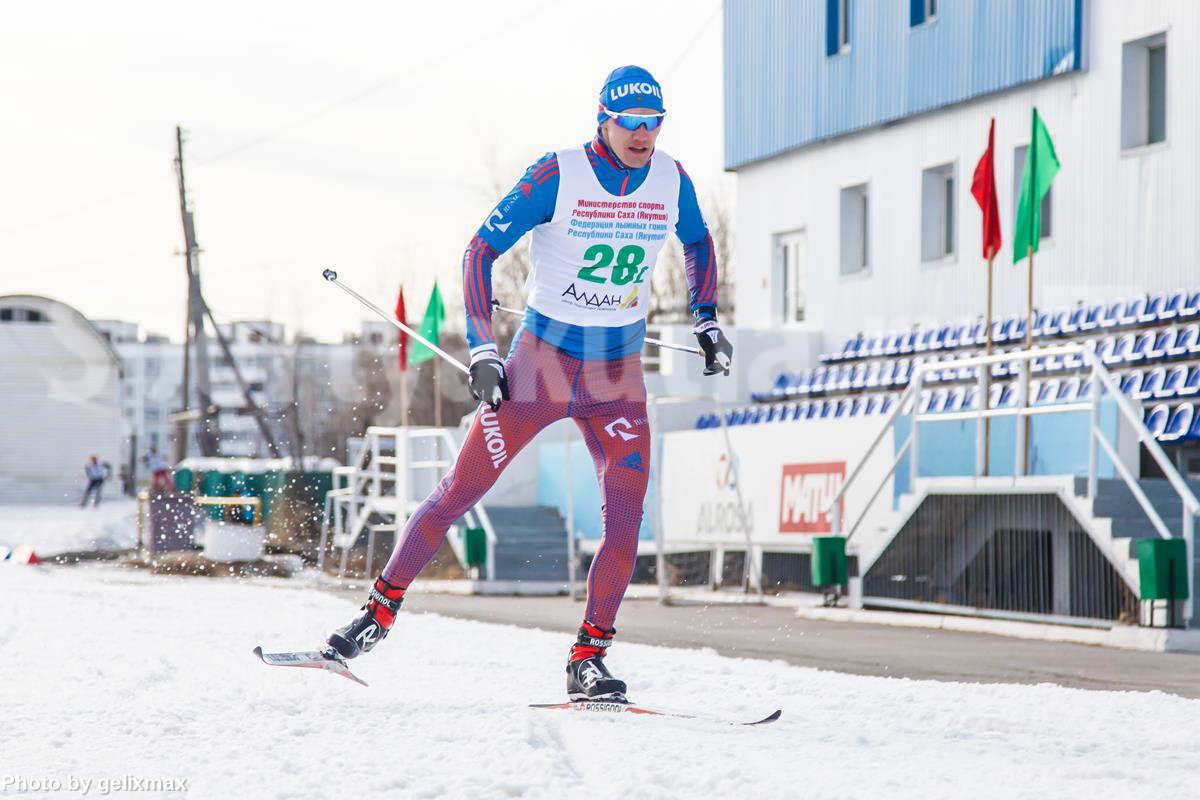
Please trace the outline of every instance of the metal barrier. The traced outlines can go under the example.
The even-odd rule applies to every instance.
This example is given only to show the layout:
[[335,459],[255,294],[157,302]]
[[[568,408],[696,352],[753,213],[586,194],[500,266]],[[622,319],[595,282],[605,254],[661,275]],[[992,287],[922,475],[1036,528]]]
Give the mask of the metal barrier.
[[[420,476],[432,473],[430,482],[435,486],[454,464],[459,448],[446,428],[368,427],[354,465],[334,469],[334,488],[326,493],[318,567],[322,571],[331,535],[333,547],[342,549],[338,577],[344,579],[350,551],[366,531],[367,545],[364,577],[371,577],[375,534],[379,531],[399,532],[408,516],[415,511],[424,498],[412,497]],[[496,535],[482,504],[478,504],[463,515],[470,526],[483,528],[486,538],[485,578],[493,581]],[[465,546],[461,532],[454,528],[448,538],[460,565],[467,566]],[[431,458],[413,457],[414,443],[424,444],[436,454]],[[371,522],[372,516],[391,520],[386,522]],[[448,453],[446,458],[437,457],[443,452]]]
[[[1030,419],[1033,415],[1090,411],[1088,472],[1085,499],[1094,502],[1097,495],[1100,450],[1106,454],[1160,536],[1167,539],[1173,536],[1100,426],[1100,403],[1105,392],[1113,398],[1122,418],[1127,422],[1163,472],[1182,503],[1182,533],[1187,552],[1189,601],[1185,609],[1185,625],[1196,617],[1195,564],[1195,515],[1200,512],[1200,502],[1170,461],[1131,402],[1120,390],[1110,373],[1093,349],[1072,344],[955,360],[955,369],[973,369],[977,376],[977,408],[954,412],[925,412],[919,405],[925,373],[946,368],[943,362],[927,362],[915,367],[910,381],[865,452],[825,510],[832,515],[834,534],[844,534],[850,543],[881,492],[906,458],[910,464],[910,493],[916,493],[921,423],[959,419],[976,419],[976,455],[972,489],[982,493],[1011,493],[1026,489],[1038,491],[1029,481],[1022,481],[1027,471],[1026,451]],[[1031,405],[1029,395],[1030,373],[1034,360],[1049,358],[1077,359],[1077,363],[1088,371],[1089,397],[1088,401]],[[912,415],[912,429],[892,458],[890,467],[847,529],[841,515],[842,500],[899,416]],[[1015,415],[1014,472],[1008,487],[986,477],[987,450],[984,420]],[[1016,363],[1018,374],[1017,403],[1012,407],[992,407],[989,389],[992,365]],[[850,587],[852,598],[861,603],[862,581],[884,550],[877,547],[873,553],[860,554],[858,585]],[[1072,503],[1066,493],[1060,492],[1060,498],[1071,507],[1076,516],[1091,514],[1091,509]],[[905,518],[889,534],[888,542],[905,526]],[[1127,581],[1137,577],[1124,571]],[[909,511],[916,511],[922,497]]]

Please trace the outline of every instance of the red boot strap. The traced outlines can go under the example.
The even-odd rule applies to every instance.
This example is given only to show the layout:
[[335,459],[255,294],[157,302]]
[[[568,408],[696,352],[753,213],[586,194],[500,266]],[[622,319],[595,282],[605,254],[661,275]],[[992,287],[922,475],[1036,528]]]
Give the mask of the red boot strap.
[[594,657],[604,658],[606,650],[601,648],[577,644],[572,647],[569,657],[569,661],[574,662]]

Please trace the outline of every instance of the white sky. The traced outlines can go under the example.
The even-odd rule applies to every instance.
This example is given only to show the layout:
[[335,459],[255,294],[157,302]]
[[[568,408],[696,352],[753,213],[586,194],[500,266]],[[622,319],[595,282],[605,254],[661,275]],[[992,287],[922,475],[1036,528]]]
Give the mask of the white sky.
[[322,268],[333,265],[347,284],[389,309],[402,281],[411,316],[420,315],[435,275],[441,280],[449,316],[462,316],[459,261],[468,240],[498,197],[495,183],[509,189],[526,166],[548,150],[580,144],[592,136],[598,88],[610,68],[631,62],[647,67],[662,81],[669,117],[658,144],[684,163],[702,196],[730,190],[733,178],[722,171],[722,23],[719,0],[585,3],[550,0],[433,3],[367,2],[332,4],[150,1],[5,3],[0,19],[0,294],[34,292],[65,301],[92,318],[119,318],[180,340],[186,289],[174,169],[174,125],[183,125],[188,186],[195,214],[204,293],[219,319],[272,318],[327,340],[357,328],[368,313],[319,277]]

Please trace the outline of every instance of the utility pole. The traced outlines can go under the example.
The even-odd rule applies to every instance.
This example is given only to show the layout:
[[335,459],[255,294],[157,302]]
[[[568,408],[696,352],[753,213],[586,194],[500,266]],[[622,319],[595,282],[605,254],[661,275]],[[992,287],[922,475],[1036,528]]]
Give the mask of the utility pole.
[[[181,127],[176,126],[177,154],[175,164],[178,182],[180,208],[185,241],[185,265],[188,277],[187,338],[185,345],[183,396],[183,412],[189,411],[191,369],[188,350],[194,347],[195,359],[195,378],[197,398],[200,409],[200,430],[197,438],[202,456],[217,456],[219,435],[218,418],[213,411],[205,319],[205,308],[200,289],[198,257],[199,251],[195,235],[193,214],[188,207],[186,191]],[[188,420],[182,417],[177,431],[176,454],[179,461],[187,456]]]

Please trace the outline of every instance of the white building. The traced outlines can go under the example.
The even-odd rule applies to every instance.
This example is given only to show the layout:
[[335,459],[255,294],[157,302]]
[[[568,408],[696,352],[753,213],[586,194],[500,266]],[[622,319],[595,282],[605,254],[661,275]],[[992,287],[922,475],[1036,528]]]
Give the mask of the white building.
[[1035,106],[1049,131],[1062,166],[1044,206],[1043,239],[1035,259],[1034,305],[1041,309],[1121,298],[1138,292],[1200,287],[1200,93],[1200,5],[1189,0],[1146,2],[1088,2],[1069,0],[984,4],[962,0],[914,0],[910,3],[807,0],[782,4],[732,2],[726,5],[727,166],[738,173],[737,300],[739,327],[789,331],[814,341],[793,366],[811,366],[814,353],[836,350],[855,332],[907,330],[915,324],[978,318],[986,308],[986,271],[982,254],[980,210],[970,193],[973,171],[986,146],[990,121],[996,119],[995,167],[1004,243],[995,264],[995,310],[1001,316],[1026,310],[1026,263],[1014,267],[1012,246],[1016,199]]
[[0,502],[78,502],[86,483],[84,465],[92,455],[112,466],[113,476],[106,493],[117,491],[119,466],[127,460],[124,444],[127,430],[121,416],[122,360],[95,327],[76,310],[58,301],[35,295],[0,296],[0,443]]

